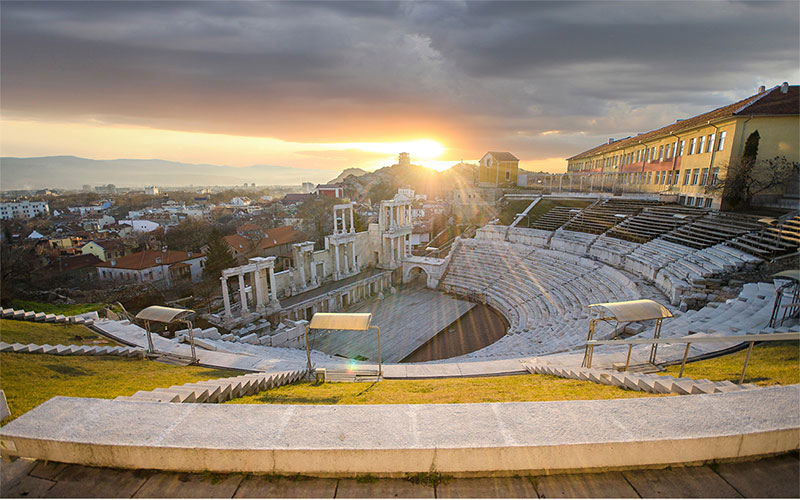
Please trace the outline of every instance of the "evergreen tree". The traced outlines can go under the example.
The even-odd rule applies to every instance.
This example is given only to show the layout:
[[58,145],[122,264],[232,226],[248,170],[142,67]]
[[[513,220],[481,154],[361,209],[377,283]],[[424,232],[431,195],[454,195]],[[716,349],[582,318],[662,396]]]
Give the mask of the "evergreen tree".
[[209,237],[208,249],[206,255],[206,264],[203,273],[203,279],[212,282],[219,279],[223,270],[229,268],[237,266],[236,258],[231,253],[230,248],[224,240],[222,234],[215,228],[211,233]]

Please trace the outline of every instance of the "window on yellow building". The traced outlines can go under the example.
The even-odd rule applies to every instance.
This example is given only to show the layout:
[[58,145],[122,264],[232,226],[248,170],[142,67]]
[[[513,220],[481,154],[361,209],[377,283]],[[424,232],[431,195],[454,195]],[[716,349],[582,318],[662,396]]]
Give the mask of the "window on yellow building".
[[705,136],[700,136],[698,145],[697,150],[697,154],[699,154],[703,152],[704,150],[705,140]]
[[664,146],[662,145],[660,146],[659,147],[659,160],[662,161],[663,161],[664,157]]
[[689,182],[691,171],[690,169],[686,169],[685,172],[684,178],[683,185],[688,185],[689,183]]
[[685,142],[686,141],[682,140],[680,142],[680,147],[678,156],[683,156],[684,154]]
[[692,138],[690,141],[690,147],[689,145],[688,155],[690,155],[694,154],[695,146],[696,142],[696,138]]
[[662,172],[656,172],[655,179],[655,184],[659,184],[661,173]]
[[705,186],[708,180],[708,173],[709,169],[707,168],[703,168],[701,174],[701,179],[700,184]]
[[705,199],[705,208],[711,208],[712,206],[713,200],[714,199],[709,197]]
[[692,172],[692,176],[691,185],[697,185],[699,174],[699,169],[693,169]]
[[719,168],[717,167],[718,168],[713,168],[711,174],[711,185],[716,185],[718,181],[719,175]]
[[647,184],[651,184],[652,182],[652,172],[648,172],[647,174],[647,178],[646,182]]
[[707,143],[706,152],[712,152],[714,142],[715,134],[709,134],[708,137]]
[[690,206],[694,204],[694,200],[695,198],[691,196],[686,198],[686,205],[688,205]]
[[724,149],[724,145],[726,136],[726,132],[722,130],[719,135],[718,147],[717,148],[718,151],[722,151]]

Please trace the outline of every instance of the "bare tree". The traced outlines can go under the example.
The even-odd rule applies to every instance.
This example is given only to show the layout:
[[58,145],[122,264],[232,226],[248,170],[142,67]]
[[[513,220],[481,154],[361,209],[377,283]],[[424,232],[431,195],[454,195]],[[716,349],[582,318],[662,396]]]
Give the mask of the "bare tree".
[[744,158],[732,161],[727,167],[727,173],[723,179],[716,180],[712,179],[705,189],[706,193],[722,193],[722,210],[729,210],[741,209],[750,207],[756,195],[779,191],[786,191],[792,182],[796,182],[800,171],[800,163],[791,161],[784,157],[777,157],[770,159],[756,161]]

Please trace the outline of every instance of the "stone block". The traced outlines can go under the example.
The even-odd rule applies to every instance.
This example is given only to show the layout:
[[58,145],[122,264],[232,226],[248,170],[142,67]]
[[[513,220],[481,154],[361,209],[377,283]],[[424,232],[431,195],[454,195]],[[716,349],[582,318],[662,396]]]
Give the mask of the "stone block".
[[258,345],[259,343],[259,337],[254,332],[250,334],[240,338],[239,341],[243,343],[253,344],[254,345]]

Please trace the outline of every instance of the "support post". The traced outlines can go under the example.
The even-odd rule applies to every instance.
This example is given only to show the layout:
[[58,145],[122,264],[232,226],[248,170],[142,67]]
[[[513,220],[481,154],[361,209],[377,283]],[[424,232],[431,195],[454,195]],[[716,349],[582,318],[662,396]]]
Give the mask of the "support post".
[[350,233],[355,233],[354,224],[354,217],[353,206],[351,202],[349,211],[350,213]]
[[269,281],[271,302],[277,303],[277,293],[276,282],[274,272],[274,260],[269,265]]
[[358,271],[358,267],[356,263],[356,253],[355,249],[356,245],[355,239],[351,244],[351,252],[352,264],[353,270],[357,272]]
[[626,361],[625,368],[624,370],[627,372],[628,371],[631,355],[633,344],[629,344]]
[[338,243],[334,243],[334,252],[335,268],[337,279],[339,278],[340,272],[339,251],[339,247]]
[[746,356],[744,363],[742,372],[739,381],[739,385],[743,384],[747,367],[754,343],[752,340],[749,344],[748,350]]
[[308,334],[309,329],[308,324],[308,322],[305,326],[305,341],[307,357],[307,369],[309,376],[312,372],[312,367],[310,355],[310,349],[309,345]]
[[679,378],[683,377],[684,370],[689,351],[691,343],[687,343],[683,357],[679,374]]
[[257,268],[251,275],[252,276],[251,281],[253,282],[253,286],[256,298],[256,311],[260,313],[264,311],[264,300],[262,287],[261,270]]

